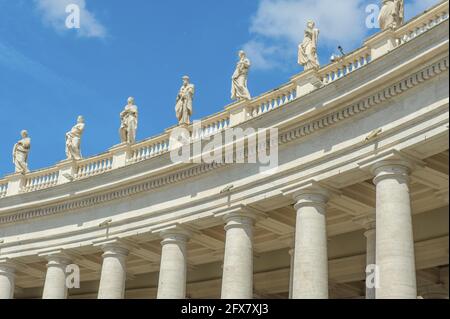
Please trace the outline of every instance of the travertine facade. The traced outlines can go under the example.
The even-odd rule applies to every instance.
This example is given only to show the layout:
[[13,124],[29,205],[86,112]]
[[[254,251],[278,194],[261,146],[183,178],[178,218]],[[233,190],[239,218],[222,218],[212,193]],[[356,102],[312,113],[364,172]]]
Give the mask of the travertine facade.
[[[169,131],[146,141],[134,143],[128,138],[102,155],[75,161],[64,161],[46,170],[10,175],[0,180],[0,298],[367,298],[448,298],[448,218],[449,104],[448,1],[444,1],[404,25],[378,33],[365,41],[363,46],[335,63],[298,74],[286,85],[253,99],[239,101],[203,121],[200,129],[188,124],[192,102],[186,78],[177,103],[178,120],[191,132],[192,138],[223,134],[228,128],[278,127],[279,169],[269,174],[261,174],[258,165],[214,163],[172,163],[170,157]],[[67,265],[76,265],[81,269],[80,289],[67,287]],[[371,281],[372,273],[365,270],[377,265],[377,288],[364,284]]]

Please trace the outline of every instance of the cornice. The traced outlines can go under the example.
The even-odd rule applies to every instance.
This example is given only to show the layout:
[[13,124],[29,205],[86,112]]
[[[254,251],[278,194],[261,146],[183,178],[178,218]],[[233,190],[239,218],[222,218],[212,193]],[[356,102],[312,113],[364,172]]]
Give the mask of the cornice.
[[323,115],[319,118],[310,121],[298,127],[279,135],[279,144],[288,143],[295,140],[312,134],[322,129],[329,127],[366,111],[409,90],[449,69],[449,57],[447,56],[417,72],[412,74],[393,84],[341,109]]
[[[306,123],[283,132],[279,136],[279,144],[285,144],[294,141],[335,125],[364,112],[411,89],[416,87],[422,83],[433,78],[449,69],[449,57],[447,56],[438,61],[376,92],[338,110],[330,112],[315,119],[312,119]],[[66,212],[72,210],[82,209],[121,199],[141,193],[157,189],[191,178],[207,173],[218,168],[226,166],[231,164],[219,163],[208,164],[204,163],[163,176],[156,177],[148,181],[79,199],[69,200],[63,203],[55,204],[45,207],[22,211],[8,214],[0,217],[0,225],[13,223],[41,217],[45,217]]]

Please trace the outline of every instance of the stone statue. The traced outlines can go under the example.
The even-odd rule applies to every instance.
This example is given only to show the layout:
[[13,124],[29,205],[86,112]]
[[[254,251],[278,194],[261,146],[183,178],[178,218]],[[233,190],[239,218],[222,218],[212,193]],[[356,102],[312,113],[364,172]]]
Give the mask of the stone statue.
[[307,28],[306,28],[303,42],[299,46],[298,59],[298,63],[304,67],[304,71],[307,71],[311,69],[319,68],[320,64],[319,63],[317,52],[317,47],[319,34],[319,30],[315,27],[315,23],[311,19],[307,23]]
[[240,60],[237,64],[236,69],[232,77],[232,85],[231,98],[234,100],[251,100],[251,96],[247,87],[248,73],[251,65],[250,60],[246,57],[246,53],[242,49],[239,53]]
[[391,29],[395,29],[399,27],[403,24],[404,16],[404,0],[382,0],[383,3],[378,19],[381,30]]
[[138,109],[136,105],[135,106],[135,101],[133,97],[128,97],[128,103],[120,114],[121,122],[120,130],[120,134],[121,142],[130,144],[135,143],[136,139],[136,135],[138,124]]
[[28,159],[28,155],[31,147],[31,140],[28,136],[28,132],[24,129],[21,133],[22,139],[15,144],[13,150],[13,162],[15,166],[15,172],[23,174],[29,172],[27,163]]
[[176,108],[175,106],[176,115],[180,125],[190,124],[190,118],[192,114],[193,110],[193,99],[195,91],[195,85],[191,84],[188,76],[183,76],[183,84],[178,94],[176,101]]
[[85,126],[84,119],[81,115],[77,119],[77,123],[66,135],[66,153],[67,159],[72,160],[82,160],[81,149],[81,139]]

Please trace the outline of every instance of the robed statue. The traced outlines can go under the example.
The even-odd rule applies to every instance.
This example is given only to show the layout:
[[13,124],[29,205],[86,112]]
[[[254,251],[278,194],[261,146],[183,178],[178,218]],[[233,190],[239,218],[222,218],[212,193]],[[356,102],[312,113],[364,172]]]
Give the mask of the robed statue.
[[138,124],[138,109],[136,105],[135,106],[135,101],[133,97],[128,97],[128,103],[120,114],[121,122],[120,130],[120,134],[121,142],[131,144],[135,143],[136,139],[136,135]]
[[404,18],[404,0],[383,0],[383,3],[378,19],[381,30],[391,29],[395,29],[399,27],[403,24]]
[[15,166],[15,172],[22,174],[29,172],[28,165],[28,158],[29,152],[31,148],[31,140],[28,136],[28,132],[24,129],[21,133],[22,139],[17,142],[14,146],[13,151],[13,162]]
[[195,85],[191,84],[188,76],[183,76],[183,83],[180,89],[176,99],[176,107],[175,105],[176,116],[178,120],[180,125],[190,125],[190,118],[193,112],[193,101],[195,90]]
[[236,67],[235,71],[232,77],[232,83],[231,98],[234,100],[251,100],[251,96],[247,86],[248,76],[249,70],[251,65],[250,61],[247,57],[245,52],[241,50],[239,53],[239,60]]
[[298,59],[298,63],[304,67],[304,71],[307,71],[311,69],[315,69],[320,67],[317,51],[318,40],[319,34],[319,30],[315,27],[315,23],[311,20],[307,22],[307,24],[303,41],[299,46]]
[[85,125],[84,119],[81,115],[77,119],[77,123],[70,131],[66,133],[66,150],[65,148],[67,159],[72,160],[82,160],[81,149],[81,141],[82,135],[84,131]]

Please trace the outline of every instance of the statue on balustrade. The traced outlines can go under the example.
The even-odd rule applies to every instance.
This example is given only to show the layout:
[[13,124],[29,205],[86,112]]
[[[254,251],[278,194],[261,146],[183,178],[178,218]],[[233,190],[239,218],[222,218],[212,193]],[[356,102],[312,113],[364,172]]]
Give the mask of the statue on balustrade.
[[404,18],[404,0],[383,0],[383,3],[378,19],[381,30],[391,29],[395,29],[399,27],[403,24]]
[[15,166],[15,172],[18,173],[25,174],[29,172],[28,167],[28,156],[31,146],[31,140],[28,136],[28,132],[24,129],[21,133],[22,139],[17,142],[14,146],[13,151],[13,162]]
[[136,105],[135,106],[135,101],[133,97],[128,97],[128,103],[120,114],[121,121],[120,132],[121,143],[127,143],[131,144],[135,143],[136,139],[136,135],[138,124],[138,109]]
[[175,109],[177,118],[179,122],[179,125],[190,125],[190,118],[192,114],[193,110],[193,99],[195,91],[195,85],[191,84],[188,76],[183,76],[183,84],[177,96],[176,101],[176,105]]
[[249,59],[247,57],[245,52],[241,50],[239,53],[239,60],[236,67],[235,71],[232,77],[232,85],[231,98],[234,100],[251,100],[251,96],[249,91],[247,87],[248,75],[251,64]]
[[77,119],[77,123],[66,135],[66,153],[67,159],[72,160],[82,160],[81,149],[81,138],[84,131],[85,125],[84,119],[81,115]]
[[303,42],[299,46],[298,59],[298,63],[304,67],[304,71],[307,71],[311,69],[316,69],[320,67],[317,51],[318,40],[319,34],[319,30],[315,26],[315,22],[309,20],[305,31],[304,38]]

